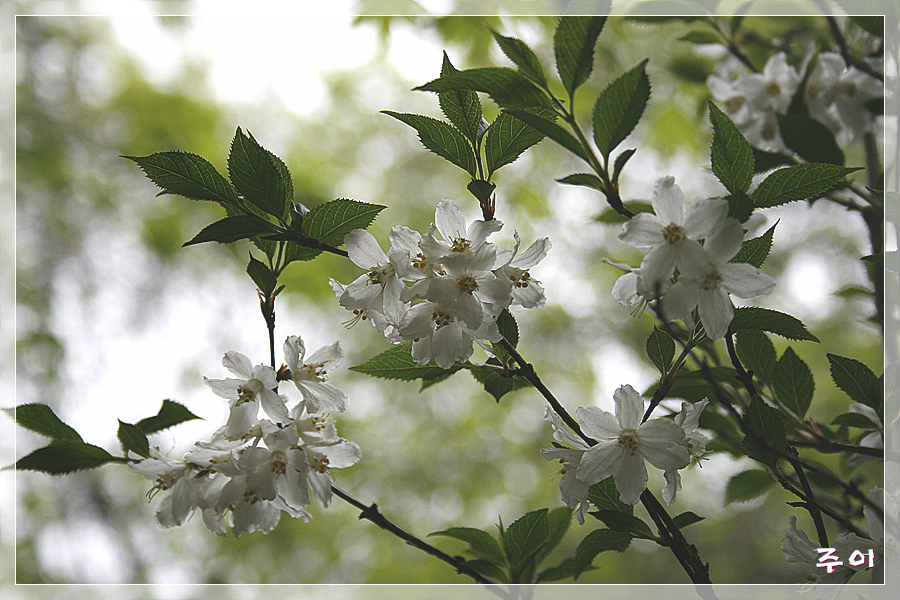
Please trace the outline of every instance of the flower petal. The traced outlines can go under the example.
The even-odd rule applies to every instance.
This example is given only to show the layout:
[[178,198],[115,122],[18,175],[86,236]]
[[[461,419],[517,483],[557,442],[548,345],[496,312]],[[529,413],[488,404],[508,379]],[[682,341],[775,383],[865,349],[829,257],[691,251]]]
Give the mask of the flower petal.
[[579,407],[576,412],[576,418],[584,434],[596,440],[617,440],[622,428],[616,418],[613,414],[592,406],[590,407]]
[[584,452],[582,458],[575,471],[576,477],[581,481],[589,485],[593,485],[607,478],[615,472],[625,455],[617,440],[605,440],[600,442]]
[[387,256],[382,249],[375,238],[371,234],[364,230],[360,229],[356,229],[345,235],[344,241],[349,257],[354,264],[364,269],[371,269],[377,266],[385,264],[389,262]]
[[614,392],[614,396],[616,415],[616,419],[622,429],[637,429],[641,424],[641,420],[645,411],[644,404],[644,399],[631,385],[623,385]]
[[624,453],[623,457],[613,475],[617,490],[619,491],[621,501],[626,504],[630,505],[634,505],[639,502],[641,494],[646,488],[648,480],[648,474],[642,457],[638,454]]
[[666,176],[658,179],[654,186],[651,198],[651,202],[655,212],[664,227],[673,223],[679,225],[683,224],[684,212],[684,196],[680,187],[675,184],[675,178],[672,176]]

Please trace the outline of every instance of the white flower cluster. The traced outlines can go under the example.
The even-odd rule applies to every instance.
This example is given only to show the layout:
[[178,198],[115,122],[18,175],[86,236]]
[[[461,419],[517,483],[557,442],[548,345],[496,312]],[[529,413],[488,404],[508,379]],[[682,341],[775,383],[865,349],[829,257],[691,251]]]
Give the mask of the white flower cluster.
[[[154,483],[153,493],[169,489],[172,493],[163,499],[155,516],[163,527],[179,526],[198,508],[204,523],[214,534],[225,536],[228,524],[235,537],[252,531],[270,532],[277,524],[282,513],[309,521],[310,490],[327,508],[332,498],[330,469],[348,467],[360,460],[361,454],[357,445],[339,437],[328,412],[343,412],[348,402],[343,392],[325,382],[327,373],[344,358],[339,343],[318,350],[304,362],[305,346],[298,336],[289,336],[284,344],[285,366],[280,373],[263,364],[253,366],[247,357],[237,352],[227,352],[222,365],[238,378],[205,381],[215,393],[229,401],[229,416],[226,423],[208,441],[200,442],[179,461],[169,459],[152,447],[150,457],[132,465],[131,469],[144,475]],[[276,392],[279,379],[291,379],[303,398],[289,409],[287,397]],[[260,407],[267,418],[260,418]]]
[[623,504],[635,505],[649,482],[645,461],[664,471],[666,485],[663,491],[663,499],[671,506],[681,486],[679,470],[687,466],[693,457],[699,458],[704,454],[707,440],[697,429],[700,415],[708,403],[706,399],[694,404],[684,403],[674,421],[656,418],[641,422],[645,409],[643,397],[628,384],[615,391],[615,415],[595,407],[579,408],[575,414],[584,435],[596,440],[597,444],[590,446],[566,427],[557,414],[548,408],[545,419],[550,421],[554,429],[554,439],[572,448],[543,448],[540,453],[548,460],[559,460],[563,465],[560,485],[562,502],[575,510],[575,517],[582,525],[588,505],[588,494],[591,486],[612,476]]
[[363,230],[354,230],[344,238],[350,260],[368,272],[346,286],[331,279],[331,284],[342,305],[356,315],[353,320],[370,320],[392,343],[413,339],[412,356],[420,366],[432,361],[445,370],[457,362],[464,362],[473,354],[473,340],[497,342],[502,338],[495,322],[502,311],[511,306],[527,308],[542,307],[545,301],[544,291],[539,282],[531,277],[529,269],[545,257],[551,246],[548,238],[539,239],[519,255],[519,234],[514,234],[516,244],[512,250],[502,250],[486,239],[502,227],[502,222],[476,220],[469,225],[455,204],[446,200],[437,205],[434,222],[425,236],[404,226],[395,226],[390,233],[391,247],[386,254],[372,235]]
[[[692,312],[696,307],[707,336],[714,340],[724,337],[734,315],[729,292],[746,299],[771,293],[776,281],[750,264],[729,262],[740,250],[744,234],[740,221],[727,217],[728,203],[720,199],[701,200],[686,208],[683,193],[672,176],[658,179],[653,189],[651,202],[655,213],[639,213],[625,224],[618,238],[632,246],[650,249],[637,269],[615,265],[630,271],[616,282],[612,292],[617,301],[627,306],[641,306],[658,299],[661,317],[667,320],[681,320],[693,327]],[[677,283],[670,284],[676,268],[680,271]]]
[[[774,152],[788,151],[779,134],[777,115],[786,113],[802,80],[796,69],[788,64],[785,53],[772,55],[761,73],[746,73],[734,78],[712,75],[707,79],[707,85],[712,95],[752,145],[759,149]],[[871,100],[883,97],[883,84],[875,78],[854,67],[848,66],[840,55],[835,53],[823,53],[817,56],[806,83],[804,100],[811,117],[827,126],[837,137],[841,146],[849,143],[859,134],[872,128],[873,116],[864,106]]]

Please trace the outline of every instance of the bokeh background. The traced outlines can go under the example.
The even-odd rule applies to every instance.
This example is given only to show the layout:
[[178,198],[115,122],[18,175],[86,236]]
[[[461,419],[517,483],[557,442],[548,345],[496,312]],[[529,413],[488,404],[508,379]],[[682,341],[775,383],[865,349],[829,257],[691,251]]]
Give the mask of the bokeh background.
[[[413,130],[378,111],[412,112],[441,117],[435,96],[410,89],[438,76],[444,49],[458,69],[506,63],[487,27],[525,39],[550,66],[555,17],[515,15],[562,12],[564,2],[505,3],[488,15],[465,2],[336,2],[321,11],[285,3],[261,4],[255,10],[199,0],[192,2],[4,2],[4,64],[15,66],[15,80],[4,84],[3,107],[10,115],[11,83],[15,84],[15,209],[4,199],[2,263],[15,262],[15,319],[3,314],[4,356],[15,350],[15,395],[4,394],[3,408],[34,401],[48,404],[89,442],[117,452],[116,418],[130,423],[155,413],[164,397],[179,401],[200,417],[151,440],[175,458],[224,422],[228,407],[203,384],[203,377],[224,377],[221,355],[233,349],[266,363],[267,335],[252,282],[244,273],[250,244],[180,246],[219,215],[217,206],[162,195],[125,156],[177,149],[203,155],[225,174],[228,146],[240,126],[288,164],[298,201],[310,206],[339,197],[387,205],[370,230],[387,247],[387,232],[396,223],[426,231],[438,201],[452,198],[471,220],[480,214],[462,172],[420,147]],[[418,384],[377,381],[347,370],[389,347],[382,337],[364,323],[348,330],[327,278],[349,283],[360,270],[339,256],[289,266],[277,311],[276,340],[300,334],[310,350],[341,340],[348,358],[329,380],[349,394],[350,410],[336,418],[340,434],[362,447],[363,460],[338,474],[338,485],[420,537],[453,526],[487,528],[539,508],[559,506],[556,466],[537,454],[552,441],[541,397],[533,390],[518,391],[496,403],[465,372],[420,393]],[[4,552],[2,579],[23,584],[120,584],[469,583],[465,578],[357,517],[359,513],[338,500],[327,510],[314,506],[309,524],[284,518],[272,534],[216,539],[197,518],[172,531],[158,528],[146,479],[120,466],[56,478],[34,473],[0,472],[5,510],[0,515]],[[600,260],[637,263],[641,254],[617,240],[618,228],[595,220],[604,211],[601,197],[554,181],[583,167],[547,140],[498,172],[498,216],[506,226],[491,239],[508,248],[517,229],[525,244],[547,234],[554,249],[532,273],[547,288],[547,307],[517,314],[522,335],[520,350],[570,411],[589,404],[612,410],[612,392],[626,382],[646,390],[656,373],[641,351],[654,323],[652,314],[634,318],[611,298],[610,289],[620,273]],[[766,270],[779,284],[761,304],[799,317],[823,343],[792,343],[817,377],[812,417],[827,422],[850,404],[829,379],[826,351],[859,359],[880,374],[884,361],[881,333],[869,320],[873,303],[857,289],[870,286],[858,257],[871,253],[863,223],[836,204],[825,201],[766,210],[759,234],[781,218]],[[703,82],[718,58],[678,39],[692,28],[681,21],[653,27],[614,17],[599,38],[594,74],[582,95],[586,124],[592,98],[606,83],[647,56],[653,93],[645,118],[624,146],[640,149],[622,176],[624,198],[648,200],[655,179],[672,173],[689,200],[722,193],[708,167],[710,132],[704,106],[709,94]],[[807,517],[784,504],[793,499],[775,487],[758,501],[724,504],[724,487],[730,476],[755,464],[720,453],[686,472],[674,513],[690,510],[707,518],[686,530],[718,583],[798,583],[806,576],[804,566],[786,562],[779,547],[791,513],[811,532]],[[624,554],[603,553],[579,583],[684,583],[687,579],[669,551],[637,540]],[[744,26],[770,38],[796,27],[818,36],[828,28],[821,16],[747,17]],[[4,467],[43,443],[2,416]],[[555,555],[561,560],[595,524],[574,527]],[[882,481],[880,465],[873,463],[859,474],[864,491]],[[429,538],[452,555],[463,551],[460,541]],[[885,165],[894,164],[896,145],[880,138]],[[863,164],[860,145],[848,149],[848,164]],[[9,269],[3,279],[4,304],[13,300]],[[896,141],[896,119],[885,118],[886,139]],[[12,389],[9,363],[4,360],[4,390]],[[659,493],[663,479],[651,475],[651,488]],[[483,98],[489,120],[497,108]]]

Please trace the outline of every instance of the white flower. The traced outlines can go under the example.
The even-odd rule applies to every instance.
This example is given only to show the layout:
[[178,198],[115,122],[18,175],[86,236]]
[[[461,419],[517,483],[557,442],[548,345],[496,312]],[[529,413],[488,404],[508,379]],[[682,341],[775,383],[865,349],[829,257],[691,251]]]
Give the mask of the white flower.
[[[650,297],[642,295],[638,290],[638,285],[640,273],[640,268],[633,268],[628,265],[612,262],[607,259],[601,261],[626,272],[626,273],[618,278],[613,287],[611,292],[614,298],[622,305],[633,308],[632,313],[635,316],[639,315],[650,301],[654,300],[656,296]],[[658,296],[662,297],[671,286],[671,282],[667,280],[661,283]]]
[[510,289],[505,282],[498,279],[491,270],[496,260],[496,246],[485,244],[472,254],[461,253],[448,255],[443,259],[444,275],[432,279],[425,298],[430,301],[450,310],[460,318],[469,329],[477,330],[485,320],[494,321],[501,311],[508,306],[511,300]]
[[[708,404],[709,400],[705,398],[694,404],[683,402],[681,411],[675,417],[674,422],[684,430],[685,438],[681,443],[692,457],[700,458],[705,452],[707,438],[697,430],[701,413]],[[663,499],[671,507],[674,503],[676,493],[682,489],[680,475],[677,469],[670,469],[665,471],[666,486],[663,491]]]
[[[488,236],[502,228],[503,223],[495,219],[490,221],[476,220],[467,226],[466,221],[458,207],[452,201],[444,200],[437,205],[435,213],[435,220],[429,232],[421,240],[419,246],[427,256],[436,257],[441,257],[452,253],[472,255],[485,243]],[[437,239],[434,235],[435,228],[440,234],[442,239]]]
[[[876,411],[869,406],[859,403],[853,403],[848,410],[852,413],[858,413],[863,415],[872,422],[872,432],[865,436],[860,442],[860,446],[871,448],[883,449],[884,445],[884,430],[883,425]],[[859,466],[870,461],[875,457],[865,454],[852,454],[847,460],[848,466]]]
[[344,239],[349,257],[356,265],[369,271],[344,287],[339,303],[350,311],[375,311],[384,315],[389,323],[397,325],[405,309],[405,305],[400,298],[405,286],[397,275],[397,265],[408,258],[403,253],[392,249],[390,258],[382,250],[373,236],[364,230],[356,229],[347,234]]
[[595,407],[579,408],[575,414],[584,434],[599,442],[585,451],[575,472],[577,478],[590,486],[613,475],[622,502],[632,505],[637,503],[647,484],[648,476],[644,460],[663,470],[680,469],[687,465],[691,459],[683,443],[685,437],[684,430],[673,422],[663,419],[651,419],[641,424],[644,408],[644,400],[629,384],[619,388],[614,395],[616,406],[615,415]]
[[591,485],[578,479],[575,475],[577,469],[585,452],[589,447],[585,442],[573,434],[562,422],[558,415],[548,407],[544,419],[550,421],[554,429],[553,437],[559,441],[570,445],[575,448],[545,448],[540,451],[541,455],[547,460],[559,460],[563,465],[559,472],[562,476],[560,483],[561,499],[567,507],[575,509],[574,515],[580,524],[584,525],[584,514],[588,508],[588,502],[587,498]]
[[762,73],[750,73],[742,75],[734,82],[734,86],[743,92],[752,106],[759,111],[785,113],[800,82],[800,78],[795,69],[788,64],[784,53],[778,53],[769,58]]
[[181,525],[195,508],[202,503],[201,497],[209,483],[209,477],[197,476],[194,465],[181,461],[173,461],[162,455],[157,447],[151,447],[150,451],[151,457],[129,466],[131,470],[142,474],[153,482],[154,492],[171,490],[171,494],[163,499],[156,513],[157,520],[162,527],[169,528]]
[[679,278],[663,299],[662,314],[668,320],[681,320],[692,325],[691,311],[699,305],[699,314],[707,336],[714,340],[724,337],[733,317],[733,307],[727,294],[732,293],[742,298],[752,298],[770,293],[776,282],[768,275],[759,273],[758,269],[749,263],[728,263],[740,250],[743,234],[740,223],[733,219],[727,219],[724,226],[707,239],[704,246],[688,247],[679,266],[680,272]]
[[[465,362],[473,353],[473,337],[462,321],[454,310],[433,302],[423,302],[410,308],[401,321],[399,330],[403,339],[413,339],[412,356],[418,365],[428,364],[432,360],[443,369],[447,369],[457,362]],[[491,341],[499,341],[500,335],[495,323],[493,323],[493,328],[496,332]]]
[[[237,420],[244,424],[254,421],[260,404],[267,415],[277,422],[286,422],[289,417],[284,400],[274,391],[277,387],[276,373],[271,367],[261,364],[254,367],[245,355],[232,351],[225,354],[222,363],[229,371],[243,379],[232,379],[216,380],[204,378],[205,381],[216,394],[231,401],[230,406],[232,412],[238,411]],[[237,426],[231,433],[233,437],[238,437]]]
[[641,262],[636,291],[644,297],[656,298],[672,276],[676,267],[684,253],[700,247],[698,240],[707,238],[721,227],[728,211],[728,205],[724,200],[712,199],[698,201],[686,209],[683,193],[672,176],[659,178],[654,187],[651,200],[655,214],[639,213],[627,222],[619,236],[622,241],[636,247],[647,247],[652,248]]
[[[542,307],[545,302],[545,295],[539,281],[531,277],[529,269],[534,266],[546,256],[552,245],[547,237],[536,240],[521,254],[517,255],[520,244],[520,239],[518,233],[514,232],[516,243],[512,251],[505,251],[498,254],[498,261],[503,261],[500,267],[494,269],[498,279],[508,282],[512,299],[512,303],[529,309]],[[508,255],[508,260],[504,257]]]
[[361,459],[361,450],[356,444],[344,439],[338,438],[308,443],[304,446],[308,467],[307,478],[313,492],[326,508],[330,505],[332,494],[331,486],[332,480],[330,469],[350,467]]
[[328,412],[344,412],[347,407],[347,397],[342,391],[327,383],[327,371],[333,369],[343,360],[344,354],[339,342],[319,349],[304,362],[305,346],[300,336],[289,336],[283,345],[286,366],[291,371],[291,379],[302,395],[309,413]]

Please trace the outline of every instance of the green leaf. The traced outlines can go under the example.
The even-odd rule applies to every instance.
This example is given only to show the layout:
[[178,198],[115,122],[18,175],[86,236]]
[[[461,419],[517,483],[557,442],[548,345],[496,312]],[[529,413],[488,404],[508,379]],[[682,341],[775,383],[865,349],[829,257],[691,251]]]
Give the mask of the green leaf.
[[421,91],[443,92],[455,90],[471,90],[487,93],[497,105],[503,108],[552,108],[552,103],[546,94],[526,77],[514,69],[503,67],[490,67],[464,70],[439,78],[413,89]]
[[547,88],[547,81],[540,61],[534,52],[526,43],[519,39],[505,36],[491,29],[491,33],[499,46],[506,56],[517,66],[520,73],[542,88]]
[[277,283],[277,279],[275,275],[268,266],[250,255],[250,261],[247,268],[247,272],[259,290],[264,296],[269,297],[275,289]]
[[[681,398],[692,403],[707,398],[715,397],[716,390],[710,383],[707,376],[702,370],[688,371],[682,369],[669,391],[667,398]],[[735,370],[730,367],[709,367],[708,372],[716,381],[732,381],[736,376]],[[655,384],[647,390],[646,395],[651,397],[659,385]]]
[[748,456],[764,464],[774,468],[784,450],[786,437],[784,424],[780,415],[776,409],[769,406],[758,396],[754,396],[744,416],[744,424],[747,434],[741,442],[741,448]]
[[791,165],[795,164],[791,157],[780,153],[768,152],[752,148],[754,160],[754,174],[766,172],[781,166]]
[[617,184],[622,170],[629,159],[633,156],[637,149],[628,149],[619,154],[614,163],[614,168],[612,176],[612,180],[613,184]]
[[533,572],[534,568],[533,558],[542,548],[547,541],[550,533],[549,528],[548,509],[541,509],[525,514],[510,525],[502,536],[503,546],[507,556],[513,580],[519,582],[530,582],[529,571]]
[[13,408],[3,410],[13,417],[18,425],[26,429],[47,437],[56,442],[83,442],[81,436],[71,427],[58,418],[50,407],[44,404],[30,403],[17,406]]
[[701,30],[694,30],[696,31],[691,31],[684,35],[676,39],[693,44],[722,44],[722,39],[715,33],[711,31]]
[[602,192],[604,188],[602,181],[595,175],[588,173],[575,173],[555,181],[562,184],[588,187]]
[[754,207],[765,208],[781,205],[795,200],[814,200],[823,196],[840,180],[846,175],[860,169],[824,164],[801,164],[774,171],[765,178],[751,195]]
[[531,386],[529,382],[520,376],[505,377],[493,370],[472,365],[468,368],[474,379],[483,385],[486,392],[493,396],[497,403],[507,393]]
[[573,573],[575,580],[590,566],[593,559],[601,552],[614,550],[623,553],[630,543],[632,538],[628,533],[621,531],[614,531],[610,529],[598,529],[589,533],[578,545],[575,555],[576,566]]
[[725,489],[725,499],[726,505],[736,502],[746,502],[754,499],[765,493],[775,482],[771,475],[766,471],[762,469],[751,469],[741,472],[731,477],[728,482]]
[[[497,324],[500,334],[516,349],[519,339],[519,331],[517,323],[513,315],[509,309],[504,309],[497,318]],[[499,343],[492,343],[491,346],[495,355],[502,365],[508,365],[512,357],[503,345]]]
[[526,150],[539,142],[545,137],[543,133],[503,110],[490,125],[484,134],[483,144],[484,144],[487,174],[488,178],[501,167],[514,161]]
[[632,515],[634,507],[626,504],[621,501],[613,477],[611,476],[593,485],[589,488],[588,497],[589,502],[600,510],[609,510],[623,512]]
[[641,519],[631,514],[613,510],[601,510],[589,513],[601,521],[611,530],[626,533],[632,537],[653,540],[658,539],[653,534],[649,526]]
[[672,520],[679,529],[682,529],[690,525],[706,519],[690,511],[687,511],[675,516]]
[[726,216],[737,219],[740,223],[746,223],[753,211],[753,206],[749,196],[743,192],[738,192],[740,193],[727,195],[725,199],[730,207]]
[[[594,218],[594,221],[606,224],[613,225],[623,224],[630,219],[612,208],[608,208]],[[655,212],[652,206],[649,202],[639,201],[629,201],[623,203],[625,207],[629,209],[632,213],[636,214],[644,212]]]
[[282,176],[284,169],[277,167],[272,154],[260,146],[252,136],[244,135],[241,129],[237,128],[228,159],[229,176],[234,185],[244,198],[263,211],[280,219],[284,218],[287,200]]
[[749,329],[767,331],[791,340],[801,341],[805,340],[819,342],[818,338],[809,332],[801,321],[792,316],[777,311],[756,307],[741,307],[735,309],[730,329],[735,332]]
[[736,342],[735,346],[737,354],[742,364],[758,378],[767,384],[771,384],[775,365],[777,358],[775,347],[766,334],[762,330],[747,329],[739,331],[736,335]]
[[475,528],[463,527],[455,527],[441,531],[428,534],[429,536],[442,536],[449,537],[463,541],[469,544],[471,553],[495,565],[504,566],[507,564],[505,555],[496,539],[490,534],[486,532]]
[[662,374],[666,373],[673,360],[675,352],[675,342],[667,333],[655,326],[654,330],[648,338],[646,342],[646,350],[648,357]]
[[537,583],[552,581],[556,581],[569,578],[574,576],[577,563],[574,557],[569,557],[558,565],[544,570],[539,573],[536,580]]
[[883,390],[878,378],[866,365],[856,360],[832,354],[826,354],[830,364],[830,372],[835,385],[847,394],[853,401],[869,406],[877,411],[883,405]]
[[601,92],[596,101],[592,112],[593,132],[594,141],[608,164],[610,152],[632,132],[642,116],[650,96],[650,82],[645,70],[648,58],[646,59],[611,83]]
[[170,151],[153,154],[145,157],[123,156],[137,163],[152,182],[162,189],[162,193],[178,195],[191,199],[218,202],[224,206],[238,204],[238,194],[234,188],[208,161],[197,155],[178,151]]
[[545,542],[538,553],[535,556],[535,564],[540,565],[543,561],[560,543],[571,525],[573,512],[570,508],[564,507],[559,507],[549,511],[547,515],[548,519],[549,533]]
[[815,388],[813,376],[809,368],[803,360],[794,352],[792,348],[788,347],[776,364],[773,376],[772,385],[780,404],[803,420],[812,400]]
[[145,433],[136,425],[123,422],[119,419],[119,424],[117,436],[124,450],[129,451],[145,458],[150,456],[148,439]]
[[779,222],[777,220],[763,235],[743,242],[739,251],[730,262],[735,263],[748,263],[758,268],[761,267],[768,255],[771,248],[775,228]]
[[[466,90],[455,90],[439,93],[439,104],[443,113],[454,126],[465,135],[473,147],[477,147],[483,133],[482,128],[483,116],[482,107],[477,95],[474,91]],[[458,71],[450,62],[446,52],[444,52],[441,76],[449,75]]]
[[383,113],[393,117],[413,127],[418,133],[420,141],[426,148],[464,170],[474,178],[478,177],[477,168],[477,162],[474,149],[472,145],[461,132],[452,125],[427,116],[389,111],[380,111]]
[[200,418],[192,413],[183,405],[179,403],[168,399],[164,399],[161,408],[155,416],[146,418],[139,421],[135,424],[143,433],[148,435],[158,431],[164,430],[184,422]]
[[709,113],[714,132],[711,150],[711,164],[713,172],[731,194],[736,195],[742,192],[747,192],[750,186],[754,169],[754,159],[752,149],[748,142],[727,115],[720,110],[713,102],[709,101]]
[[412,357],[410,344],[405,343],[397,345],[382,353],[372,358],[364,364],[350,367],[350,370],[374,377],[389,379],[397,379],[407,381],[418,379],[430,380],[441,376],[448,372],[455,373],[464,367],[456,363],[449,369],[445,370],[439,367],[432,362],[422,366],[417,365]]
[[131,462],[126,459],[119,457],[114,457],[102,448],[89,444],[73,441],[65,441],[51,444],[39,449],[16,461],[16,469],[38,471],[53,475],[65,474],[80,470],[95,468],[109,462]]
[[530,111],[524,110],[508,109],[507,111],[519,120],[524,122],[536,130],[543,135],[551,139],[583,160],[588,161],[587,156],[582,146],[573,135],[557,124],[552,119]]
[[565,88],[570,96],[574,95],[574,91],[588,79],[593,69],[594,49],[598,38],[606,21],[606,16],[563,16],[558,22],[553,39],[556,67]]
[[230,243],[240,240],[278,232],[276,226],[272,223],[257,215],[246,214],[238,216],[227,217],[211,224],[204,228],[189,241],[184,243],[184,247],[201,243],[214,241],[220,243]]
[[867,430],[875,430],[879,428],[878,424],[873,422],[867,417],[860,413],[848,412],[837,416],[830,424],[847,426]]
[[[387,207],[379,205],[372,204],[346,199],[337,199],[314,206],[304,217],[302,227],[307,236],[324,244],[337,248],[344,244],[344,237],[354,229],[366,229],[374,220],[378,213]],[[290,244],[289,249],[286,253],[286,263],[295,260],[310,260],[319,254],[321,250]]]
[[509,576],[503,568],[487,560],[481,559],[476,559],[463,562],[464,565],[496,581],[502,581],[504,582],[509,580]]
[[820,122],[808,116],[797,114],[785,115],[777,114],[779,132],[783,141],[787,147],[809,163],[825,163],[835,165],[845,165],[845,157],[830,129]]

